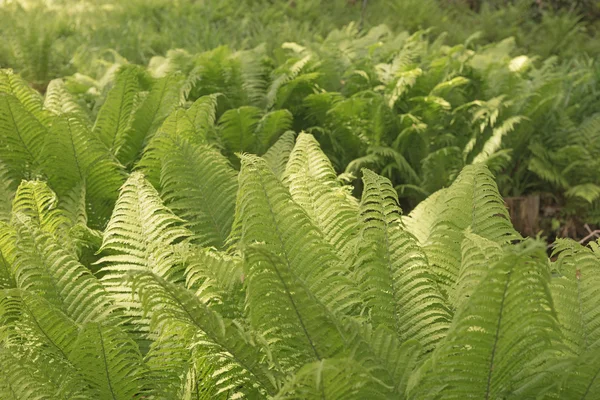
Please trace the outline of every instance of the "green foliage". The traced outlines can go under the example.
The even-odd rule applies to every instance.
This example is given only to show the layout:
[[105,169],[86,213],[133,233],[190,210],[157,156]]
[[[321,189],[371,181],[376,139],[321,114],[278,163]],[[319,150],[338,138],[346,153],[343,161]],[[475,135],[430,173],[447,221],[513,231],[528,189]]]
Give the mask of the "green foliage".
[[[92,72],[50,82],[43,97],[9,69],[0,72],[0,368],[0,398],[13,399],[265,399],[426,399],[430,398],[543,399],[592,399],[600,396],[600,242],[585,247],[565,238],[557,241],[550,260],[541,241],[523,238],[513,229],[502,195],[525,194],[551,187],[559,190],[570,213],[599,202],[600,183],[593,167],[598,163],[597,68],[593,62],[542,60],[517,53],[513,39],[479,47],[472,38],[452,47],[425,31],[395,34],[385,25],[362,31],[353,24],[318,41],[288,42],[270,54],[264,47],[236,52],[224,47],[196,54],[178,49],[151,60],[147,68],[129,65],[119,56]],[[284,13],[306,12],[309,2],[297,2],[298,10]],[[139,10],[152,15],[159,1]],[[412,1],[395,4],[410,10]]]
[[[8,110],[18,110],[25,123],[6,124],[3,133],[24,151],[2,154],[2,202],[0,228],[0,364],[9,372],[0,376],[1,398],[129,399],[134,398],[408,398],[592,398],[597,395],[599,305],[596,270],[600,264],[598,243],[586,248],[565,239],[556,243],[556,261],[548,261],[541,242],[522,239],[513,229],[489,167],[480,161],[464,167],[450,186],[435,193],[403,217],[398,193],[388,178],[362,168],[361,199],[353,197],[347,174],[338,175],[325,150],[314,135],[290,131],[290,111],[234,108],[219,115],[219,95],[201,96],[186,108],[177,108],[181,86],[165,87],[168,77],[146,79],[137,69],[121,68],[93,125],[93,113],[77,103],[62,83],[53,83],[43,104],[30,94],[4,94]],[[118,159],[127,143],[139,146],[127,170]],[[239,152],[239,173],[226,157],[239,150],[259,151],[263,156]],[[475,120],[495,118],[489,103]],[[131,78],[137,92],[128,93],[124,86]],[[243,133],[235,143],[234,118]],[[104,141],[118,138],[121,148]],[[250,122],[238,118],[251,110]],[[157,86],[171,93],[157,95]]]

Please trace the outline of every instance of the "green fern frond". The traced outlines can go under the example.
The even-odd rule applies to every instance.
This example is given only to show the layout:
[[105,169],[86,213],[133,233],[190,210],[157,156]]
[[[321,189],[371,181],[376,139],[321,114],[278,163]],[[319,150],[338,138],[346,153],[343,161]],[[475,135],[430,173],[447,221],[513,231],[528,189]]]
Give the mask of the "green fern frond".
[[99,251],[105,254],[97,263],[102,265],[102,282],[117,306],[124,309],[126,314],[136,322],[130,327],[136,335],[146,335],[147,323],[143,318],[139,303],[132,294],[131,286],[123,280],[129,274],[136,271],[152,271],[160,275],[178,281],[183,279],[178,258],[173,249],[173,245],[189,236],[189,232],[180,226],[183,222],[174,215],[163,204],[156,190],[146,181],[141,173],[136,172],[132,174],[122,187],[111,218],[104,232],[102,246]]
[[11,69],[0,69],[0,93],[5,93],[14,96],[22,104],[23,108],[36,117],[39,121],[43,123],[46,121],[47,115],[43,110],[43,99],[39,92],[32,88],[20,75],[16,74]]
[[391,388],[369,373],[367,369],[353,360],[345,358],[330,358],[305,365],[292,377],[275,397],[276,400],[309,399],[319,398],[337,400],[354,400],[367,399],[380,400],[392,398]]
[[0,222],[8,222],[10,219],[12,204],[15,192],[14,189],[15,185],[15,181],[10,178],[8,169],[0,162]]
[[84,325],[79,332],[75,346],[77,350],[72,353],[73,364],[77,366],[85,380],[91,387],[90,395],[95,398],[104,400],[121,399],[130,399],[139,398],[142,393],[144,370],[142,366],[142,358],[136,344],[119,327],[103,325],[96,323],[89,323]]
[[258,154],[264,153],[279,137],[283,133],[291,129],[293,121],[293,116],[290,111],[284,109],[282,110],[276,110],[265,114],[258,123],[256,130],[256,135],[259,146],[257,150]]
[[37,347],[42,355],[54,360],[58,368],[63,368],[66,373],[76,374],[69,357],[76,347],[73,339],[77,337],[79,327],[71,319],[45,299],[32,293],[16,289],[0,290],[0,319],[8,338],[8,343],[28,343],[28,346]]
[[177,215],[187,222],[186,227],[194,233],[192,240],[202,246],[213,246],[222,249],[230,232],[234,217],[235,203],[237,188],[237,179],[236,173],[224,156],[207,146],[199,146],[183,140],[174,140],[165,152],[162,160],[161,181],[162,194],[166,205]]
[[13,346],[6,348],[0,347],[0,367],[4,373],[0,376],[0,395],[2,399],[13,400],[36,399],[42,400],[50,398],[60,400],[85,400],[89,399],[87,392],[81,382],[77,382],[77,376],[64,376],[64,369],[56,367],[56,360],[38,354],[36,358],[32,360],[27,350]]
[[467,301],[482,280],[487,274],[491,266],[502,256],[503,252],[501,246],[497,243],[470,232],[470,228],[467,228],[461,246],[461,263],[456,286],[452,291],[450,297],[450,301],[455,309],[460,309],[463,304]]
[[122,187],[111,218],[103,235],[103,242],[101,250],[109,253],[99,263],[109,263],[103,270],[119,275],[133,271],[144,270],[154,271],[162,276],[168,276],[175,257],[172,250],[166,250],[172,245],[189,236],[189,232],[179,226],[182,221],[174,215],[163,204],[156,190],[146,181],[141,173],[136,172],[132,174]]
[[242,287],[245,278],[243,268],[243,260],[237,256],[233,256],[215,250],[192,246],[181,255],[185,268],[186,287],[194,292],[203,303],[209,303],[224,316],[232,318],[241,316],[243,308],[244,294]]
[[152,319],[152,328],[163,334],[183,328],[192,330],[193,347],[199,351],[202,357],[214,365],[214,372],[207,385],[216,384],[220,392],[230,391],[240,397],[244,394],[273,394],[280,378],[277,369],[271,369],[260,361],[266,356],[262,354],[261,343],[256,343],[247,332],[243,331],[237,322],[224,319],[204,304],[191,292],[179,286],[172,284],[153,274],[139,272],[132,276],[135,290],[138,294],[145,312],[150,314]]
[[38,293],[49,301],[54,303],[74,321],[78,323],[85,323],[89,321],[108,321],[113,319],[112,313],[115,311],[111,301],[100,282],[81,264],[74,257],[57,239],[34,225],[23,223],[17,226],[17,236],[16,240],[17,256],[13,263],[13,273],[19,288],[32,292]]
[[347,269],[340,265],[334,250],[324,239],[320,230],[315,227],[306,212],[296,203],[283,185],[273,174],[264,160],[256,156],[242,155],[242,167],[239,177],[239,187],[237,200],[235,229],[239,229],[240,244],[242,248],[255,243],[264,243],[269,252],[283,259],[286,265],[300,280],[305,282],[307,288],[335,314],[345,312],[356,304],[358,297],[347,279]]
[[358,234],[357,218],[358,206],[356,201],[337,179],[336,173],[327,157],[321,150],[319,144],[311,134],[300,133],[290,156],[284,175],[283,181],[288,187],[292,197],[306,212],[317,227],[322,231],[325,238],[333,247],[341,259],[347,261],[353,256],[355,241]]
[[[247,276],[247,303],[250,321],[253,329],[262,334],[268,342],[276,360],[283,370],[289,373],[310,362],[323,360],[327,358],[338,356],[345,350],[346,339],[336,317],[317,296],[314,289],[288,265],[289,261],[278,255],[270,252],[265,245],[254,244],[245,249],[246,260],[245,269]],[[319,286],[329,286],[333,291],[334,287],[330,285],[336,281],[330,277],[322,277]]]
[[114,153],[123,146],[127,139],[126,135],[131,124],[131,122],[136,105],[136,97],[141,89],[138,77],[139,71],[134,67],[123,67],[117,74],[115,78],[115,83],[108,93],[106,98],[98,113],[93,129],[93,133]]
[[122,164],[128,166],[132,165],[138,158],[146,145],[166,118],[181,104],[181,88],[183,80],[180,74],[174,74],[155,80],[147,96],[135,111],[131,117],[131,122],[123,134],[124,138],[121,145],[112,149]]
[[295,140],[296,134],[292,131],[287,131],[281,135],[279,139],[268,149],[266,153],[262,155],[277,178],[282,180],[291,152],[294,147],[296,139]]
[[186,112],[187,115],[194,125],[196,132],[199,136],[206,137],[206,132],[214,128],[216,119],[217,103],[220,94],[212,94],[210,95],[202,96],[195,101]]
[[136,169],[142,171],[147,179],[152,183],[155,188],[160,188],[160,182],[163,160],[165,156],[170,150],[177,139],[184,138],[192,142],[205,143],[205,137],[194,133],[195,128],[192,121],[184,109],[179,109],[169,115],[145,148],[141,159],[136,165]]
[[56,195],[48,186],[45,182],[37,181],[22,181],[16,191],[12,206],[12,223],[17,222],[24,217],[31,223],[52,234],[61,238],[68,228],[69,224],[66,216],[62,210],[58,207],[58,199]]
[[365,297],[365,304],[375,327],[382,325],[399,335],[402,341],[415,338],[428,350],[444,335],[450,320],[450,314],[430,275],[430,270],[426,256],[413,237],[405,231],[401,223],[397,194],[388,180],[368,170],[363,170],[364,190],[361,203],[361,229],[354,269]]
[[552,265],[558,275],[553,277],[551,288],[560,326],[566,343],[575,355],[582,355],[594,346],[598,346],[600,338],[600,311],[597,307],[600,303],[600,292],[598,288],[600,284],[600,257],[590,249],[584,247],[569,239],[558,239],[555,245],[553,256],[558,256],[557,261]]
[[450,188],[444,190],[434,202],[427,203],[427,207],[440,207],[429,211],[422,207],[418,212],[428,214],[432,212],[437,214],[429,232],[424,235],[426,239],[424,250],[429,260],[433,272],[443,292],[449,295],[458,278],[461,259],[461,246],[465,229],[470,227],[472,232],[478,235],[502,245],[521,237],[512,227],[506,206],[499,193],[493,177],[485,165],[479,164],[474,164],[464,168]]
[[49,182],[53,189],[61,195],[69,193],[85,181],[88,217],[92,226],[103,227],[115,202],[118,189],[124,182],[125,175],[122,167],[100,141],[96,139],[81,120],[72,115],[65,115],[56,118],[50,130],[51,139],[47,139],[46,149],[51,155],[45,160],[44,169],[48,175]]
[[55,115],[69,114],[76,115],[80,120],[85,121],[87,126],[91,125],[89,111],[80,104],[74,96],[70,93],[62,79],[55,79],[50,81],[46,90],[43,107],[50,112]]
[[514,130],[516,125],[520,123],[524,120],[524,116],[513,116],[504,121],[499,127],[494,128],[492,135],[484,144],[481,152],[474,157],[473,163],[483,162],[483,163],[487,162],[494,153],[500,149],[503,137],[505,136]]
[[568,189],[564,194],[568,197],[573,197],[580,198],[586,201],[591,204],[600,197],[600,186],[593,183],[585,183],[576,185]]
[[262,116],[262,112],[259,108],[251,106],[244,106],[239,108],[226,111],[219,120],[220,134],[227,148],[231,153],[245,151],[250,151],[255,150],[260,143],[256,135],[256,131]]
[[37,169],[42,161],[44,142],[47,136],[47,130],[16,98],[8,94],[0,93],[0,135],[2,139],[0,146],[0,160],[9,171],[12,179],[18,180],[31,178],[37,174]]
[[511,252],[507,252],[499,261],[494,264],[462,308],[458,310],[447,336],[434,351],[431,359],[424,364],[420,382],[413,383],[409,398],[420,399],[438,398],[451,399],[462,399],[466,397],[495,398],[510,396],[514,379],[525,369],[530,361],[550,348],[557,340],[557,323],[552,308],[552,301],[549,290],[550,272],[547,266],[544,248],[539,242],[529,242]]

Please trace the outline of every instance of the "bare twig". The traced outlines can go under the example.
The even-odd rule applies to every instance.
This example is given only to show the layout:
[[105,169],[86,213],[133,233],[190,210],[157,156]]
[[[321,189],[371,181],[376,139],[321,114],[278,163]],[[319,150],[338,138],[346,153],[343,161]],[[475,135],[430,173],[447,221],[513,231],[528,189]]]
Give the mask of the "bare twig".
[[592,238],[600,238],[600,230],[595,230],[593,231],[589,230],[589,226],[588,229],[590,232],[588,235],[579,241],[580,244],[584,244],[584,243]]

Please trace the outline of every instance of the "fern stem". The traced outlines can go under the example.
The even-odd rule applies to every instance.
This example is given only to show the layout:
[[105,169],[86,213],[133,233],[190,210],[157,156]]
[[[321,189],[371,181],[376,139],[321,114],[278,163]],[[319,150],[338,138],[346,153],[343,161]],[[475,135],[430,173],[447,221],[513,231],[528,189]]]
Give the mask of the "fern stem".
[[497,347],[502,320],[504,304],[506,299],[506,295],[508,288],[512,275],[512,269],[508,274],[504,289],[499,311],[499,316],[495,336],[490,362],[490,367],[489,367],[485,399],[489,400],[490,396],[490,389],[493,370],[493,366]]
[[102,335],[102,332],[100,328],[100,325],[97,325],[98,332],[99,336],[99,342],[101,347],[101,351],[103,359],[105,374],[107,379],[108,387],[112,396],[112,398],[116,400],[117,398],[113,390],[113,389],[108,368],[108,364],[106,359],[104,343]]
[[[321,357],[314,344],[307,330],[303,320],[290,293],[290,292],[277,267],[275,262],[272,263],[278,276],[283,285],[286,292],[291,302],[300,324],[307,339],[318,361],[321,361]],[[261,188],[265,196],[266,202],[268,206],[272,221],[275,227],[275,231],[280,242],[280,243],[284,243],[284,241],[278,226],[274,211],[266,189],[263,180],[260,178]],[[285,248],[283,248],[283,252],[288,270],[292,271],[291,264],[289,260],[287,252]]]

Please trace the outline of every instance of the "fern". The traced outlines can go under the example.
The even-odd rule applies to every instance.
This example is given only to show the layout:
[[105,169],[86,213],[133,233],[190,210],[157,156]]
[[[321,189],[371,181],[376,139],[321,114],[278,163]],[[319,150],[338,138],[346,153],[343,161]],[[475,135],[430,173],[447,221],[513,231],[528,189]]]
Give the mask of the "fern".
[[0,133],[3,139],[0,148],[0,159],[8,170],[12,179],[32,178],[39,173],[39,166],[42,161],[44,142],[47,135],[47,130],[16,98],[8,94],[0,93]]
[[363,170],[364,191],[361,204],[361,231],[356,259],[354,268],[358,277],[374,326],[382,325],[399,335],[402,341],[415,338],[427,349],[444,335],[450,316],[430,274],[426,256],[417,244],[415,239],[403,229],[400,219],[400,210],[397,204],[397,197],[389,181],[367,170]]
[[[493,398],[510,395],[517,372],[526,367],[528,362],[551,346],[556,337],[556,321],[552,311],[552,302],[548,289],[550,277],[542,247],[536,243],[529,243],[512,253],[505,254],[503,258],[493,265],[471,297],[459,310],[446,338],[434,352],[431,359],[423,365],[422,378],[418,383],[414,382],[410,398],[433,398],[441,396],[448,399],[469,396],[478,396],[484,398]],[[530,268],[520,268],[521,261]]]

